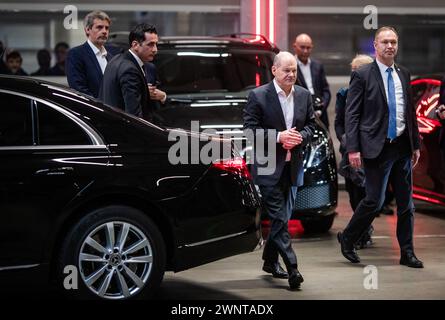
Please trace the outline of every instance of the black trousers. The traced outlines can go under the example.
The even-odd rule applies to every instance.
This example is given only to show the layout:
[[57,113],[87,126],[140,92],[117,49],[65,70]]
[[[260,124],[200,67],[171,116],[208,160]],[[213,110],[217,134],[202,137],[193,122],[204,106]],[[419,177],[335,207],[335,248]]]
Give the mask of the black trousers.
[[291,186],[290,175],[290,164],[286,163],[281,178],[278,184],[273,186],[259,186],[263,202],[263,210],[265,210],[270,220],[270,231],[263,253],[263,260],[270,263],[274,263],[278,261],[278,254],[281,256],[288,270],[293,267],[297,268],[297,258],[292,248],[290,236],[288,230],[288,221],[291,215],[295,202],[296,188]]
[[386,143],[381,153],[377,158],[371,159],[364,159],[365,181],[366,196],[359,204],[343,233],[345,241],[349,244],[353,245],[369,227],[383,204],[385,199],[385,193],[388,181],[390,180],[394,193],[396,199],[398,220],[397,221],[397,236],[400,248],[403,253],[413,252],[413,241],[414,207],[412,197],[412,171],[411,152],[408,137],[402,136],[393,144]]
[[350,179],[345,177],[345,187],[347,191],[349,196],[349,200],[352,210],[355,211],[357,207],[361,200],[365,198],[366,192],[365,193],[365,188],[357,185]]

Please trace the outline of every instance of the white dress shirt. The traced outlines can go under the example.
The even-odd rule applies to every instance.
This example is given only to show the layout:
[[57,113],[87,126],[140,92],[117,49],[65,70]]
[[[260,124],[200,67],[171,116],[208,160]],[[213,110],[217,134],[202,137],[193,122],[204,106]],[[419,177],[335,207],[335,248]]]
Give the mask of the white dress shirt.
[[311,71],[310,66],[311,68],[311,61],[312,60],[308,59],[307,64],[305,64],[299,60],[297,56],[295,56],[297,61],[299,71],[301,72],[303,76],[307,86],[308,91],[309,90],[312,95],[314,95],[315,92],[313,86]]
[[[278,84],[274,78],[273,83],[278,96],[282,111],[284,116],[286,126],[287,130],[292,128],[293,119],[294,115],[294,87],[292,86],[291,92],[287,97],[286,94],[281,88]],[[290,150],[288,150],[286,157],[286,161],[290,161],[291,155]],[[279,139],[280,133],[278,133],[277,138],[277,142],[279,142]]]
[[106,60],[107,52],[104,46],[100,51],[88,38],[87,42],[93,51],[99,64],[103,74],[107,65],[107,58]]
[[[396,118],[397,136],[401,135],[405,129],[405,118],[404,114],[405,110],[405,104],[403,90],[401,81],[399,76],[397,72],[397,68],[394,63],[391,67],[393,69],[392,74],[393,79],[395,88],[396,106]],[[377,64],[379,68],[383,81],[385,89],[386,97],[389,106],[388,95],[388,73],[386,71],[389,67],[384,64],[380,62],[376,59]]]

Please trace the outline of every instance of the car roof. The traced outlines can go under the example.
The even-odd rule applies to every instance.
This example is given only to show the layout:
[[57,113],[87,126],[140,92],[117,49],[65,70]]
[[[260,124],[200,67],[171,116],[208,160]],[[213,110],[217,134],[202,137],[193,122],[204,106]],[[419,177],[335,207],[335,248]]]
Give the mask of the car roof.
[[66,86],[48,81],[34,78],[27,76],[4,75],[0,75],[0,90],[7,90],[18,93],[56,103],[63,101],[70,101],[70,107],[79,106],[84,109],[89,106],[93,109],[97,107],[101,108],[105,106],[100,101],[79,92]]
[[[192,45],[201,46],[211,45],[224,46],[242,49],[249,49],[271,51],[277,53],[280,51],[276,45],[272,43],[264,36],[260,35],[245,33],[235,33],[231,34],[216,36],[170,36],[160,37],[158,45],[164,48]],[[128,46],[128,32],[115,32],[110,35],[108,44],[110,45],[116,44],[122,46]]]
[[[69,109],[74,112],[99,114],[103,116],[105,108],[107,110],[106,114],[129,123],[148,123],[146,121],[130,115],[119,109],[111,107],[92,97],[86,95],[66,86],[59,84],[26,76],[4,75],[0,74],[0,90],[10,91],[35,98],[39,98]],[[148,124],[152,127],[160,128],[153,124]]]
[[[49,98],[51,94],[50,89],[53,86],[57,86],[61,87],[61,84],[52,83],[48,81],[38,79],[25,76],[5,75],[0,75],[0,89],[9,90],[26,94],[32,95],[38,97],[45,98]],[[66,89],[70,90],[69,88]]]

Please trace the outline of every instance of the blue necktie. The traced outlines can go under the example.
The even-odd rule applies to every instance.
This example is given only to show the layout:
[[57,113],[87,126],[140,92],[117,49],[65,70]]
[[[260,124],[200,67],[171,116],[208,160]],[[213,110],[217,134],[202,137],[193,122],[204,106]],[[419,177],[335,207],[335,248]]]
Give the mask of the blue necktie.
[[395,139],[397,136],[396,112],[396,106],[395,87],[393,79],[392,74],[393,69],[391,67],[386,70],[388,74],[388,98],[389,116],[389,120],[388,133],[387,135],[390,140]]

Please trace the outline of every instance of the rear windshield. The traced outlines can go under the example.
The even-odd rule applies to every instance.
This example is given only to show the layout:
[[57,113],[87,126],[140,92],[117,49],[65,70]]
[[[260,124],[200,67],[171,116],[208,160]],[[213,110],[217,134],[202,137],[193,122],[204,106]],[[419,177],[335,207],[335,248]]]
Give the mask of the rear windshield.
[[163,49],[159,50],[155,60],[161,88],[170,94],[217,92],[238,92],[248,90],[271,81],[272,77],[271,70],[274,54],[273,52],[260,52],[252,50],[238,50],[222,48],[217,48],[197,49],[187,48],[186,50],[178,49],[173,50]]

